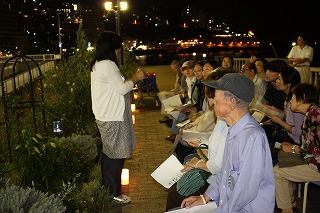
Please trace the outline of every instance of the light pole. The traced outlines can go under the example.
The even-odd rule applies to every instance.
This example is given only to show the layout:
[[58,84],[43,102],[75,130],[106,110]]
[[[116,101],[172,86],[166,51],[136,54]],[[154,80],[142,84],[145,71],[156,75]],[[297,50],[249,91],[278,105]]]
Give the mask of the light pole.
[[[128,3],[125,1],[123,1],[117,0],[117,5],[116,3],[115,9],[113,9],[112,4],[112,2],[108,1],[105,2],[105,9],[108,11],[113,11],[115,14],[116,29],[116,33],[121,37],[121,25],[120,12],[128,9]],[[123,49],[121,45],[120,57],[121,65],[123,65]]]
[[62,59],[62,37],[61,39],[62,35],[61,32],[60,19],[60,15],[61,13],[60,12],[56,14],[58,14],[58,29],[59,43],[59,47],[60,59]]

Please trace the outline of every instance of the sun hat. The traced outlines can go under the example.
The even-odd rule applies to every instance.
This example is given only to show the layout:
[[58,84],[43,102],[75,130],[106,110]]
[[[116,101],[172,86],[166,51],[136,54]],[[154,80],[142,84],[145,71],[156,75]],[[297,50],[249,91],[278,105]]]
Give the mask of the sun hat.
[[181,69],[182,70],[184,68],[193,68],[194,66],[194,61],[193,60],[190,60],[186,61],[182,64]]
[[248,78],[244,75],[237,73],[227,73],[222,77],[218,80],[214,80],[204,81],[203,84],[216,89],[219,90],[228,91],[240,99],[247,102],[251,102],[254,96],[254,85],[253,81]]

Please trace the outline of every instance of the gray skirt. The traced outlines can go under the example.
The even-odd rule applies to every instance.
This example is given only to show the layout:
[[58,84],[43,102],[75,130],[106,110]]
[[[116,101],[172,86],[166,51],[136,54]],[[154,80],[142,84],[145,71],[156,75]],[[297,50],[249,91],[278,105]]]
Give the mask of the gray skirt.
[[129,94],[125,94],[125,100],[124,121],[102,121],[96,120],[96,122],[100,132],[103,148],[102,152],[110,158],[115,158],[113,159],[122,158],[129,158],[132,156],[132,152],[136,147],[136,139],[134,133],[133,121],[132,120],[131,106]]

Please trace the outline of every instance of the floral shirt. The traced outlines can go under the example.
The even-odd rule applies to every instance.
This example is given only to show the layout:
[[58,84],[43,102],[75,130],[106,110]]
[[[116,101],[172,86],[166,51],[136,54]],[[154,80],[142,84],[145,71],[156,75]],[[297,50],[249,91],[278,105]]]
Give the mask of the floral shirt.
[[315,169],[319,170],[320,172],[320,107],[315,105],[310,105],[304,117],[304,120],[302,126],[302,132],[301,139],[302,145],[300,148],[300,155],[303,157],[311,157],[311,159],[309,165]]

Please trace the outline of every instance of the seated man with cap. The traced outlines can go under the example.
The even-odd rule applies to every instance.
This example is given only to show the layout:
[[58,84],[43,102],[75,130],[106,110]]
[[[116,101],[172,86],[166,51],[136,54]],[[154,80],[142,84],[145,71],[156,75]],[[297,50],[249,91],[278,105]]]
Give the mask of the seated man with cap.
[[275,205],[275,187],[272,161],[268,141],[266,135],[263,129],[249,113],[249,105],[254,96],[254,84],[250,79],[239,73],[230,73],[225,75],[217,81],[205,81],[204,84],[216,89],[214,101],[214,109],[217,116],[224,118],[229,127],[228,134],[226,138],[222,167],[216,175],[204,194],[199,196],[191,196],[183,200],[180,207],[192,208],[192,207],[205,204],[212,199],[218,206],[213,212],[248,212],[273,213]]

